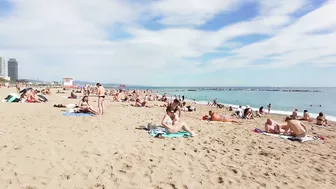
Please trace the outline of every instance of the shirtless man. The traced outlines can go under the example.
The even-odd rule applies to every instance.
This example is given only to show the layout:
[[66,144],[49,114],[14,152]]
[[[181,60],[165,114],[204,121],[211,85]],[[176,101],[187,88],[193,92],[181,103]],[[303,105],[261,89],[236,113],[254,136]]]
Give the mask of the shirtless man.
[[296,137],[305,137],[307,133],[307,129],[305,125],[301,122],[297,120],[294,120],[290,117],[286,117],[286,119],[287,125],[283,125],[282,128],[283,129],[285,134],[289,134]]
[[210,119],[210,121],[214,121],[227,122],[232,122],[237,123],[239,122],[235,119],[231,117],[228,117],[221,115],[216,114],[215,112],[209,111]]
[[265,132],[269,133],[276,134],[284,133],[284,129],[282,129],[282,126],[277,123],[273,120],[271,119],[267,119],[266,123],[265,124]]
[[104,111],[104,106],[105,92],[106,92],[104,87],[99,83],[96,84],[98,92],[97,94],[98,98],[98,106],[99,110],[98,115],[103,115]]

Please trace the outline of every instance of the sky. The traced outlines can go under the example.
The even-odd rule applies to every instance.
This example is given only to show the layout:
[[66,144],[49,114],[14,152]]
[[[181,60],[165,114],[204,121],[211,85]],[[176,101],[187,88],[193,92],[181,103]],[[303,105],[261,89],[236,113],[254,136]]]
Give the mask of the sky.
[[72,77],[76,80],[151,86],[304,86],[335,87],[336,75],[336,0],[283,0],[279,1],[265,0],[138,0],[0,0],[0,56],[17,59],[19,63],[19,78],[24,79],[37,79],[53,81],[59,81],[64,77]]

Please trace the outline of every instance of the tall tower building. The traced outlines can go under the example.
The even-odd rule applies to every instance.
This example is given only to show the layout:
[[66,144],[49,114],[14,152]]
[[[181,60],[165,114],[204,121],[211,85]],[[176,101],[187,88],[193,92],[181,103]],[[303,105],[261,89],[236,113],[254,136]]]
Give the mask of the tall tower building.
[[7,76],[8,78],[8,66],[7,62],[5,58],[0,56],[0,77],[6,78]]
[[15,82],[17,79],[18,81],[18,63],[16,59],[10,58],[8,61],[8,76],[10,77],[10,81]]

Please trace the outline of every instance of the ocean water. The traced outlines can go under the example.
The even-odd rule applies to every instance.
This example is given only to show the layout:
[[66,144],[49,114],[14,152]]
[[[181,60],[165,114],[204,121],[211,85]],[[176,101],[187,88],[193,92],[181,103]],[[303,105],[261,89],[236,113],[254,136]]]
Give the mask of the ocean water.
[[[328,120],[336,121],[336,88],[267,88],[268,89],[291,89],[310,90],[312,91],[317,90],[321,92],[291,92],[269,91],[250,91],[246,90],[254,88],[235,88],[238,89],[244,89],[239,91],[232,91],[224,90],[226,91],[212,90],[197,90],[201,88],[154,88],[156,87],[148,88],[143,88],[157,91],[161,94],[166,93],[170,96],[173,95],[184,95],[186,99],[193,100],[195,99],[198,103],[207,104],[208,102],[212,103],[213,99],[217,97],[217,102],[227,105],[232,105],[233,107],[249,105],[251,107],[256,110],[262,105],[266,110],[268,104],[271,103],[272,107],[271,113],[283,114],[284,115],[289,115],[293,112],[295,108],[298,108],[301,115],[304,109],[308,111],[314,119],[319,112],[323,112],[326,116]],[[198,91],[188,91],[188,89],[194,89]],[[266,88],[262,88],[258,87],[258,89],[266,89]]]

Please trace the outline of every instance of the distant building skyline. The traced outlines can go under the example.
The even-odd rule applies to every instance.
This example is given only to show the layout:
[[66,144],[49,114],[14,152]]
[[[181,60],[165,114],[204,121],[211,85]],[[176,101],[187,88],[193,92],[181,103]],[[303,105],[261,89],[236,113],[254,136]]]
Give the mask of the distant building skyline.
[[0,77],[5,78],[9,77],[8,76],[8,63],[5,57],[0,56]]
[[14,81],[14,82],[18,80],[19,79],[18,76],[18,61],[15,59],[14,58],[10,58],[8,61],[8,76],[10,77],[10,81]]

